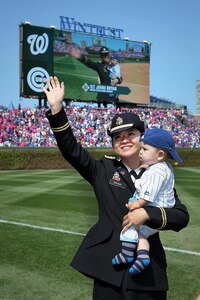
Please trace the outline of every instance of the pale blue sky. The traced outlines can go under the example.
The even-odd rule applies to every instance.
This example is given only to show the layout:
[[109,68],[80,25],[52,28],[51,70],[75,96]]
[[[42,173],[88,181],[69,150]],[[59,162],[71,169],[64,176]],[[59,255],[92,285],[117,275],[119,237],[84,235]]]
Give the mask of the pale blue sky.
[[[200,0],[149,0],[137,1],[133,0],[121,1],[116,0],[114,1],[103,0],[99,1],[87,0],[82,1],[52,0],[35,1],[25,0],[3,0],[1,4],[0,22],[1,42],[0,52],[1,80],[1,91],[0,104],[7,105],[12,101],[17,107],[19,103],[19,34],[18,27],[21,22],[28,21],[33,25],[48,27],[53,24],[59,29],[60,27],[59,16],[73,17],[76,21],[119,28],[124,30],[122,37],[128,37],[132,40],[140,41],[145,40],[152,42],[150,70],[150,94],[168,99],[179,104],[187,105],[191,112],[195,114],[196,108],[196,95],[195,88],[196,80],[200,79]],[[23,100],[21,101],[22,107],[31,105],[31,100]]]

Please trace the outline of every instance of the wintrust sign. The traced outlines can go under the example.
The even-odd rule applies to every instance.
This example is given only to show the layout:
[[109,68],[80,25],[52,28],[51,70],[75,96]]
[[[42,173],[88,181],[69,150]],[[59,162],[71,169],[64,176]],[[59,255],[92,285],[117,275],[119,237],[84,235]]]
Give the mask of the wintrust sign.
[[121,33],[124,31],[121,29],[115,28],[97,25],[92,24],[88,23],[82,23],[77,21],[73,18],[62,16],[60,16],[60,29],[63,30],[75,32],[92,34],[96,35],[101,36],[116,38],[121,38]]

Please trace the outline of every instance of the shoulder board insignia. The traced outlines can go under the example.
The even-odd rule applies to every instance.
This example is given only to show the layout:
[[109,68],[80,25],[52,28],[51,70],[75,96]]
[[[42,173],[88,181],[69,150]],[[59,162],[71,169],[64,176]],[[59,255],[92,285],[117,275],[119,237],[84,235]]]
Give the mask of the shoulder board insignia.
[[112,156],[105,155],[104,157],[108,159],[116,159],[116,157]]

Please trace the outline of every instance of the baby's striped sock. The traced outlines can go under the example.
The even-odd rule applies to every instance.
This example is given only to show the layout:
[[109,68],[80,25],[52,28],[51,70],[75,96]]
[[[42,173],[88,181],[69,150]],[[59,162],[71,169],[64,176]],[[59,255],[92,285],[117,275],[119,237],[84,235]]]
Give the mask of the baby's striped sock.
[[133,262],[133,255],[137,244],[135,243],[126,242],[122,242],[122,251],[118,254],[112,259],[112,264],[115,265],[125,264],[128,263]]
[[132,266],[129,270],[130,273],[134,275],[141,273],[149,264],[150,262],[149,252],[148,250],[144,250],[140,249],[142,250],[138,250],[137,254],[137,258],[133,265]]

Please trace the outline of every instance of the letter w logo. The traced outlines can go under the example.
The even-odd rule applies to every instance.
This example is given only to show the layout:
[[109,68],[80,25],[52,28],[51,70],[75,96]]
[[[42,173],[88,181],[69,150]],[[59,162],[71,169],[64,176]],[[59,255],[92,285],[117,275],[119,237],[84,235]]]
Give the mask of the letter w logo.
[[45,33],[44,33],[41,35],[33,34],[29,36],[28,35],[27,41],[30,45],[30,51],[32,55],[44,54],[46,51],[48,47],[49,43],[49,38],[47,34]]

